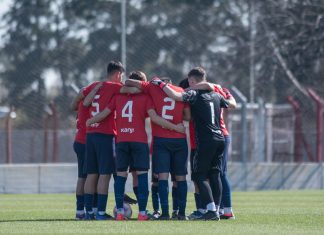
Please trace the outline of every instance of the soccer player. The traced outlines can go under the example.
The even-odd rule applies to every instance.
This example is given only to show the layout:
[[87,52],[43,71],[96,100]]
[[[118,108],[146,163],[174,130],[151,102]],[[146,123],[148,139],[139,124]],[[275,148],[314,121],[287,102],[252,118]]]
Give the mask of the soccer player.
[[[123,205],[123,198],[127,176],[127,169],[131,167],[136,170],[138,181],[138,199],[139,211],[138,220],[147,220],[150,218],[146,213],[146,208],[148,197],[148,180],[149,158],[149,154],[147,136],[145,129],[145,119],[148,114],[152,121],[163,127],[178,131],[182,134],[185,130],[183,124],[176,125],[162,118],[157,116],[151,98],[145,94],[142,93],[138,94],[126,94],[116,95],[105,109],[100,113],[87,121],[87,126],[102,120],[115,111],[116,111],[117,138],[116,150],[117,154],[116,159],[117,175],[115,183],[115,197],[117,209],[117,213],[116,220],[125,220]],[[144,73],[139,71],[135,71],[130,74],[129,78],[141,81],[146,81],[146,77]]]
[[[85,193],[85,200],[86,214],[85,219],[94,220],[92,219],[103,220],[113,219],[112,217],[106,213],[106,208],[108,196],[108,189],[111,176],[115,170],[115,166],[113,154],[113,140],[116,133],[116,126],[113,114],[107,118],[99,122],[87,127],[86,146],[86,170],[87,176],[84,189]],[[112,61],[107,65],[107,80],[102,85],[93,99],[84,99],[84,105],[91,103],[90,112],[90,116],[94,116],[102,111],[110,101],[115,94],[118,94],[122,86],[121,81],[122,75],[124,71],[123,65],[120,62]],[[94,194],[97,188],[98,196],[98,211],[95,217],[92,208]],[[95,82],[86,87],[83,92],[83,96],[86,96],[98,82]]]
[[[174,173],[177,183],[177,192],[179,209],[178,218],[180,220],[188,220],[185,214],[187,191],[187,184],[186,180],[187,168],[187,153],[188,153],[186,137],[185,133],[180,133],[163,128],[153,123],[152,122],[153,150],[153,157],[152,155],[154,173],[158,174],[158,193],[160,200],[162,215],[157,219],[164,220],[170,220],[168,196],[169,190],[168,181],[169,173]],[[156,112],[161,117],[174,123],[179,123],[190,119],[190,109],[182,102],[177,102],[170,98],[156,86],[148,82],[130,80],[126,80],[125,85],[139,88],[145,93],[150,95],[153,101]],[[181,92],[184,89],[171,85],[169,86],[173,89]]]
[[[230,136],[225,124],[223,116],[223,108],[221,111],[220,125],[225,141],[225,147],[222,162],[222,167],[221,178],[223,190],[222,191],[222,196],[220,208],[220,219],[235,219],[235,217],[232,209],[231,198],[231,188],[229,182],[227,178],[227,172],[228,150],[230,142]],[[191,89],[205,89],[209,90],[211,89],[224,97],[232,107],[236,107],[236,101],[227,88],[223,88],[218,85],[206,82],[202,82],[198,84],[194,84],[191,79],[191,84],[188,83]],[[195,194],[195,198],[197,209],[191,216],[193,219],[201,217],[202,215],[201,211],[204,211],[200,202],[199,192],[195,183],[195,188],[196,192]],[[191,127],[192,134],[194,135],[194,131]],[[195,146],[194,139],[192,142]]]
[[[75,219],[80,220],[84,219],[85,215],[84,210],[84,186],[85,180],[87,175],[84,172],[85,153],[86,131],[86,120],[88,119],[89,115],[88,107],[85,107],[82,102],[83,98],[83,89],[81,89],[76,97],[72,100],[71,108],[73,111],[77,111],[77,115],[76,126],[77,129],[74,142],[73,144],[73,148],[77,156],[78,164],[78,178],[76,188],[76,214]],[[100,87],[103,83],[98,83],[94,88],[88,95],[92,100]],[[95,202],[96,205],[96,199]]]
[[[219,206],[221,201],[222,185],[220,177],[222,156],[224,149],[224,137],[220,128],[220,119],[221,107],[226,108],[230,105],[223,97],[216,93],[208,90],[191,90],[184,92],[176,92],[168,87],[168,85],[159,79],[154,79],[151,83],[160,87],[172,98],[178,101],[184,101],[190,104],[195,130],[197,142],[197,153],[194,157],[193,164],[194,177],[199,189],[200,196],[203,204],[206,205],[207,211],[203,216],[202,219],[209,220],[219,220]],[[188,81],[194,83],[198,83],[206,80],[206,71],[200,67],[196,67],[188,73]]]

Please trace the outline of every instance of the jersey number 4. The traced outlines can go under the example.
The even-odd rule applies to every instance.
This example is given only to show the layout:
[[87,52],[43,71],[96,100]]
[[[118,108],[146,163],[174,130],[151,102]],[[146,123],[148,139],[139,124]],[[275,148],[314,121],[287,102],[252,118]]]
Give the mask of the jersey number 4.
[[128,118],[128,122],[132,122],[132,118],[133,116],[132,111],[133,105],[133,101],[128,101],[125,105],[122,110],[122,117],[124,118]]
[[168,115],[165,113],[169,110],[174,110],[175,106],[175,100],[172,99],[168,97],[166,97],[165,99],[164,97],[164,101],[165,103],[169,103],[168,105],[164,105],[162,109],[162,117],[167,120],[173,120],[173,116],[172,115]]

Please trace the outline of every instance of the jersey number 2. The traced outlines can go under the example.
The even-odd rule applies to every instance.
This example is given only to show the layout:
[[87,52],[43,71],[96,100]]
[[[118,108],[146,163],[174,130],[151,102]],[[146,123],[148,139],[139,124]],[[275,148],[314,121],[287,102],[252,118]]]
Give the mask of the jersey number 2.
[[128,122],[132,122],[132,118],[133,114],[132,113],[133,101],[128,101],[125,105],[122,110],[122,117],[124,118],[128,118]]
[[173,110],[175,107],[175,100],[172,99],[168,97],[164,98],[164,100],[165,104],[166,102],[170,102],[170,104],[168,105],[164,105],[162,109],[162,117],[165,119],[169,120],[173,120],[173,116],[172,115],[168,115],[166,114],[167,110]]

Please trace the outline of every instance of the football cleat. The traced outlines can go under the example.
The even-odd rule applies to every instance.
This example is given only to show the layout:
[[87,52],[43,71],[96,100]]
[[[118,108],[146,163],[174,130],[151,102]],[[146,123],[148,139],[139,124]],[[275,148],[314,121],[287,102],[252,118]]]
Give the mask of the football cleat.
[[94,213],[90,213],[86,212],[85,215],[84,221],[85,220],[95,220],[95,216]]
[[188,216],[184,215],[182,215],[178,214],[177,219],[183,221],[188,221],[189,220]]
[[98,213],[97,212],[96,219],[97,220],[113,220],[113,217],[106,213],[102,215],[101,215]]
[[84,220],[85,218],[85,213],[79,214],[81,213],[76,213],[75,218],[75,220]]
[[215,211],[208,211],[204,214],[203,215],[201,219],[204,220],[214,220],[219,221],[220,219],[219,214]]
[[172,221],[173,220],[178,218],[178,211],[173,211],[171,217]]
[[154,218],[159,218],[161,214],[161,212],[159,211],[154,211],[152,215],[153,215]]
[[232,213],[228,213],[230,214],[224,214],[220,215],[220,219],[227,219],[234,220],[235,218],[234,214]]
[[[130,205],[130,204],[124,202],[123,204],[124,212],[124,216],[125,218],[130,219],[132,215],[132,209]],[[116,219],[117,213],[117,207],[115,206],[113,210],[113,214]]]
[[117,214],[116,218],[114,219],[117,221],[122,221],[126,220],[126,219],[123,214]]
[[166,214],[162,214],[158,217],[153,219],[156,220],[170,220],[170,218],[169,214],[165,215]]
[[201,214],[201,212],[197,210],[198,211],[194,211],[187,217],[191,220],[198,220],[202,218],[203,214],[202,212]]
[[150,217],[146,214],[144,215],[138,214],[138,219],[136,220],[141,221],[145,221],[150,220]]
[[126,194],[124,194],[124,203],[127,203],[131,205],[133,204],[137,204],[137,200],[133,199]]

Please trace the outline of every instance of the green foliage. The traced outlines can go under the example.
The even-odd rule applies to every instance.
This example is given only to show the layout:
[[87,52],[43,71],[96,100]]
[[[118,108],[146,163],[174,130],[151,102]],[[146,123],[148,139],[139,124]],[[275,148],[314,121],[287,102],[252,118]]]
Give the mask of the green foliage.
[[[302,95],[288,78],[287,72],[274,54],[274,49],[270,44],[271,38],[277,46],[288,68],[299,83],[305,87],[314,87],[318,93],[324,95],[324,85],[322,81],[324,44],[324,21],[322,15],[324,3],[318,0],[286,1],[267,0],[263,1],[234,0],[230,1],[206,0],[168,0],[162,1],[135,0],[126,2],[127,46],[127,71],[142,70],[147,73],[149,79],[154,76],[170,76],[177,84],[193,66],[201,65],[207,69],[209,79],[225,86],[235,85],[248,97],[250,86],[250,61],[254,58],[253,69],[255,73],[255,97],[261,97],[268,102],[281,103],[286,102],[286,94]],[[68,86],[72,81],[80,87],[86,85],[91,81],[104,78],[106,64],[111,60],[121,60],[121,4],[117,1],[105,1],[99,0],[85,1],[71,0],[67,1],[53,0],[14,0],[10,10],[1,20],[5,23],[4,44],[0,53],[0,62],[2,68],[0,76],[1,82],[9,92],[8,99],[1,102],[13,105],[23,110],[33,123],[32,127],[39,126],[45,104],[52,98],[51,91],[45,88],[45,71],[54,71],[57,75],[58,92],[54,98],[63,114],[69,114],[67,101],[72,98]],[[251,54],[251,35],[254,35],[255,54]],[[253,14],[255,24],[249,20]],[[33,97],[34,93],[38,96],[37,101]],[[21,126],[31,126],[28,122]]]

